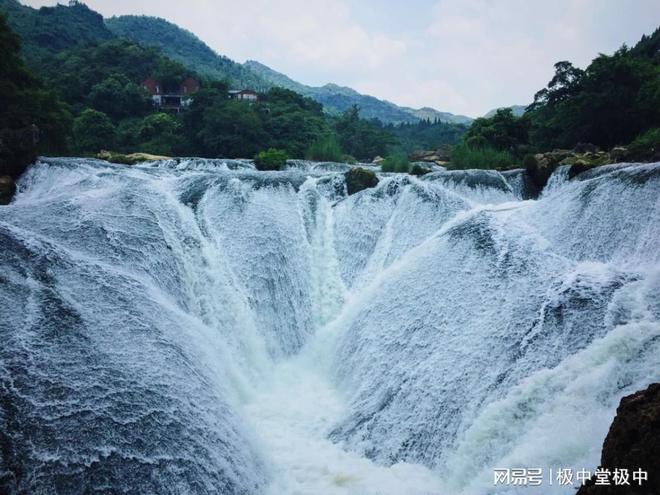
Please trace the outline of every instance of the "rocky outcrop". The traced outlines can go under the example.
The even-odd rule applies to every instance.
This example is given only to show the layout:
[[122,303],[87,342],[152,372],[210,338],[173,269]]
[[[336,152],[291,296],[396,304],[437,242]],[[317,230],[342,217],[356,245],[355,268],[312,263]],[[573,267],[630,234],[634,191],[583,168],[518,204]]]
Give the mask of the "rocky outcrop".
[[617,147],[608,152],[601,151],[593,145],[580,143],[572,150],[557,149],[550,152],[535,154],[532,159],[525,159],[525,165],[526,173],[538,189],[542,190],[557,167],[564,165],[570,166],[568,173],[569,180],[589,169],[602,165],[626,161],[628,154],[625,147]]
[[6,205],[10,203],[12,198],[16,191],[16,184],[11,176],[0,176],[0,205]]
[[141,162],[163,160],[169,159],[170,157],[159,155],[154,155],[140,152],[128,154],[122,154],[103,150],[97,154],[97,158],[113,163],[128,165],[133,165]]
[[9,204],[16,190],[15,180],[24,172],[29,165],[35,161],[37,154],[37,148],[40,137],[40,133],[36,124],[18,129],[10,129],[6,128],[0,129],[0,205],[4,205]]
[[417,163],[416,163],[412,165],[412,166],[409,173],[411,175],[420,176],[425,175],[432,172],[432,170]]
[[410,154],[409,158],[411,162],[428,162],[437,164],[442,166],[449,162],[450,158],[450,147],[446,146],[447,147],[442,147],[436,150],[429,151],[427,150],[419,150],[414,152]]
[[567,150],[555,150],[548,153],[543,153],[534,155],[533,159],[525,159],[525,166],[526,172],[529,177],[538,190],[542,190],[547,183],[554,170],[559,166],[560,162],[570,156],[571,152]]
[[[577,495],[615,495],[626,494],[655,495],[660,494],[660,383],[654,383],[644,390],[623,398],[617,410],[617,414],[611,426],[603,446],[600,468],[609,469],[611,473],[616,469],[627,469],[630,474],[630,485],[597,485],[594,477],[578,490]],[[648,473],[648,480],[640,483],[633,481],[632,473],[640,469]]]
[[35,124],[21,129],[0,129],[0,175],[8,175],[15,179],[19,177],[27,167],[30,164],[34,161],[37,155],[37,147],[39,143],[40,135],[39,129]]
[[367,188],[373,188],[378,184],[379,180],[374,172],[360,167],[355,167],[344,174],[348,194],[351,195]]

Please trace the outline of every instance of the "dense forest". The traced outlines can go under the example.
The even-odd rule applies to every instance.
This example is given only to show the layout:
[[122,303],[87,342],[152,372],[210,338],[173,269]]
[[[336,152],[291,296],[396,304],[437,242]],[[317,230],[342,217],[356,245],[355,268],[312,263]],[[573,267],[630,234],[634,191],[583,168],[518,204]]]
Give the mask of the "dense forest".
[[409,154],[419,149],[429,150],[433,150],[446,145],[451,145],[459,142],[467,130],[469,126],[462,124],[457,124],[445,122],[436,118],[432,121],[429,119],[424,119],[417,123],[404,123],[397,125],[390,124],[382,127],[389,132],[397,139],[397,146],[395,151],[402,152]]
[[654,158],[660,150],[660,27],[653,34],[644,36],[633,48],[623,47],[611,55],[598,55],[585,70],[575,67],[568,60],[555,63],[555,74],[547,86],[536,93],[534,101],[519,118],[514,116],[510,109],[499,109],[491,118],[479,118],[474,121],[455,150],[451,161],[467,166],[482,161],[491,166],[507,166],[521,162],[526,155],[559,148],[570,149],[580,145],[589,145],[604,149],[627,145],[629,153],[626,158],[633,160],[646,160]]
[[200,74],[217,79],[227,79],[235,82],[238,87],[262,91],[266,91],[273,86],[254,72],[235,62],[226,57],[220,56],[193,34],[163,19],[145,16],[128,16],[111,17],[106,20],[106,25],[109,30],[118,37],[129,40],[144,46],[156,46],[167,56]]
[[[277,87],[265,88],[258,103],[230,100],[231,79],[211,77],[181,63],[187,52],[195,49],[195,37],[190,33],[177,61],[164,53],[162,46],[149,46],[134,35],[126,39],[128,27],[116,18],[105,23],[101,16],[80,3],[34,10],[11,0],[0,0],[1,85],[0,152],[4,170],[0,174],[16,175],[20,168],[12,164],[36,153],[93,155],[104,149],[122,153],[138,151],[161,155],[185,155],[250,158],[268,149],[282,150],[287,157],[337,161],[366,160],[388,155],[396,170],[406,170],[405,156],[413,151],[454,145],[450,164],[457,168],[505,168],[520,165],[528,155],[557,148],[571,148],[585,143],[605,149],[620,145],[630,145],[632,159],[651,159],[658,151],[660,134],[660,30],[642,38],[633,48],[623,47],[612,55],[599,55],[584,71],[563,60],[555,65],[555,75],[522,116],[515,116],[510,109],[499,109],[491,117],[476,119],[469,127],[436,119],[395,125],[361,118],[358,106],[350,106],[342,113],[328,113],[319,102],[291,90]],[[189,76],[200,82],[200,87],[188,109],[179,113],[158,111],[141,82],[152,76],[165,87],[177,87]],[[38,148],[27,145],[35,125],[40,135]],[[207,53],[208,64],[215,63],[219,75],[222,71],[222,60]]]
[[[28,70],[19,54],[20,40],[8,27],[4,18],[0,15],[0,92],[0,171],[0,175],[9,175],[15,177],[21,173],[25,165],[31,161],[38,152],[66,153],[65,145],[72,118],[67,105],[60,101],[55,92],[49,89]],[[41,140],[36,137],[35,132],[41,132]]]
[[[30,21],[21,5],[13,21],[29,41],[20,49],[19,40],[3,18],[0,29],[5,40],[2,52],[11,55],[4,60],[3,84],[9,84],[16,74],[24,74],[48,95],[50,112],[42,106],[32,112],[19,93],[3,92],[7,101],[15,100],[13,113],[3,113],[3,128],[19,129],[30,123],[38,125],[42,138],[38,153],[91,155],[105,149],[121,152],[141,151],[155,154],[215,157],[253,157],[258,151],[274,147],[284,149],[289,157],[303,158],[313,151],[315,157],[340,160],[367,159],[386,152],[397,141],[384,128],[359,118],[355,108],[337,116],[328,116],[319,103],[288,90],[273,88],[262,94],[258,104],[230,100],[228,96],[229,82],[202,76],[163,54],[159,47],[148,47],[128,40],[115,37],[105,29],[102,18],[80,3],[69,7],[44,8]],[[158,112],[142,83],[148,77],[153,77],[166,87],[176,87],[188,76],[202,83],[188,111],[179,113]],[[64,26],[63,13],[67,13],[73,25],[89,25],[90,30],[81,37],[85,42],[63,39],[53,43],[50,36],[44,36],[51,28],[51,17]],[[329,150],[319,145],[327,142],[335,144]],[[14,0],[2,0],[4,5],[15,6]],[[318,154],[320,149],[328,152],[326,157]],[[24,115],[14,118],[24,108]],[[27,68],[19,55],[27,61]]]
[[426,119],[457,123],[469,123],[472,119],[429,108],[415,109],[397,106],[393,103],[360,93],[350,88],[332,84],[315,87],[302,84],[256,61],[250,61],[240,64],[218,54],[192,33],[164,19],[148,16],[123,15],[106,19],[106,26],[117,36],[147,46],[155,46],[161,49],[164,54],[202,75],[217,79],[228,79],[236,88],[247,88],[264,92],[275,86],[288,89],[309,97],[322,104],[325,112],[331,115],[338,115],[348,110],[354,105],[358,105],[360,117],[367,119],[377,119],[381,122],[394,124],[403,123],[414,123]]

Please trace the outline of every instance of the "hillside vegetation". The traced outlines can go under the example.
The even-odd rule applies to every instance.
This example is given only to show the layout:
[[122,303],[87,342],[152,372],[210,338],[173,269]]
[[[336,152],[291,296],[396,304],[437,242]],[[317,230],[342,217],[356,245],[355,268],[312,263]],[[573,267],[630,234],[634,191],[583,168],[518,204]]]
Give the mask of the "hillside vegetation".
[[115,37],[106,27],[102,16],[81,3],[75,3],[70,6],[59,5],[37,9],[22,5],[17,0],[0,0],[0,10],[7,14],[9,26],[21,37],[22,53],[29,65],[34,68],[45,59],[60,51],[88,45],[109,40]]
[[106,20],[107,27],[117,36],[148,46],[157,46],[169,57],[180,62],[190,69],[202,75],[218,79],[226,79],[235,88],[246,88],[261,91],[265,91],[274,86],[285,88],[311,98],[322,104],[326,112],[332,115],[339,115],[357,104],[361,118],[376,119],[386,124],[415,123],[425,120],[467,124],[473,120],[468,117],[455,115],[429,108],[416,109],[398,106],[393,103],[370,96],[361,94],[353,89],[332,84],[316,87],[304,85],[256,61],[249,61],[244,64],[239,64],[217,53],[193,34],[163,19],[145,16],[120,16]]
[[[520,117],[520,108],[498,109],[492,116],[476,119],[469,125],[448,121],[433,109],[408,109],[331,84],[319,88],[307,87],[254,61],[241,65],[217,54],[192,34],[162,19],[132,16],[109,19],[106,24],[100,15],[81,4],[33,9],[12,0],[0,0],[0,13],[7,17],[0,25],[2,44],[2,105],[0,113],[0,130],[5,137],[36,124],[42,133],[38,153],[97,154],[102,148],[124,153],[140,151],[161,155],[195,155],[209,157],[250,157],[271,148],[290,157],[337,161],[370,160],[377,156],[396,157],[416,150],[455,146],[451,157],[452,167],[505,168],[531,162],[535,153],[587,144],[604,149],[629,144],[629,159],[652,159],[660,149],[660,31],[644,37],[633,48],[623,47],[612,55],[599,55],[584,71],[563,60],[555,65],[555,75]],[[176,87],[189,76],[202,83],[189,110],[179,114],[158,112],[141,82],[152,75],[166,87]],[[236,86],[236,79],[265,88],[258,104],[229,100],[228,89]],[[12,154],[5,144],[4,157]]]
[[286,76],[256,61],[249,60],[243,65],[274,85],[287,88],[312,98],[321,103],[328,112],[337,114],[345,111],[355,105],[359,107],[361,117],[367,119],[376,119],[385,124],[415,123],[426,120],[460,124],[468,124],[473,120],[469,117],[443,112],[427,107],[419,109],[398,106],[391,102],[360,93],[350,88],[330,83],[320,87],[307,86],[297,82]]
[[247,88],[260,91],[267,91],[272,85],[255,73],[226,57],[219,55],[192,33],[177,26],[163,19],[144,16],[118,16],[106,20],[106,25],[111,32],[118,37],[130,40],[141,45],[158,47],[167,56],[181,63],[191,70],[214,79],[224,79],[230,82],[233,88]]
[[[464,135],[461,145],[455,151],[451,161],[466,166],[507,166],[503,161],[511,161],[509,166],[522,164],[524,156],[532,157],[526,162],[533,163],[532,154],[551,150],[594,147],[605,149],[632,144],[627,151],[619,153],[622,159],[660,159],[660,46],[660,28],[649,36],[644,36],[632,49],[624,46],[611,55],[600,54],[584,70],[574,67],[568,60],[555,63],[555,74],[546,87],[537,92],[533,102],[522,116],[516,117],[510,108],[497,110],[491,117],[476,119]],[[483,157],[497,157],[496,162]]]
[[[336,142],[342,158],[347,154],[363,160],[385,152],[395,141],[385,130],[359,118],[355,108],[338,117],[328,116],[318,102],[286,89],[272,88],[261,96],[261,103],[255,104],[228,99],[228,84],[222,80],[205,78],[164,54],[160,49],[117,38],[56,50],[48,44],[37,49],[53,51],[48,57],[44,56],[36,67],[40,80],[22,66],[19,40],[4,22],[0,26],[0,34],[5,41],[2,52],[7,54],[2,82],[6,99],[0,129],[18,129],[35,123],[43,133],[40,152],[61,154],[92,155],[104,150],[126,153],[140,151],[158,155],[194,155],[208,157],[250,158],[263,150],[274,148],[293,158],[304,158],[317,143],[329,140]],[[140,83],[149,76],[155,77],[164,86],[176,87],[188,76],[200,79],[203,87],[195,95],[190,109],[179,114],[159,112],[152,104],[151,97]],[[24,11],[38,18],[40,12],[31,9]],[[0,174],[18,175],[12,170],[2,170]]]
[[64,151],[67,130],[71,122],[71,116],[66,106],[40,81],[32,75],[25,65],[19,54],[20,44],[18,37],[10,30],[4,17],[0,14],[0,52],[2,56],[0,63],[0,175],[8,175],[15,178],[22,172],[26,164],[33,160],[37,153],[52,152],[56,153]]

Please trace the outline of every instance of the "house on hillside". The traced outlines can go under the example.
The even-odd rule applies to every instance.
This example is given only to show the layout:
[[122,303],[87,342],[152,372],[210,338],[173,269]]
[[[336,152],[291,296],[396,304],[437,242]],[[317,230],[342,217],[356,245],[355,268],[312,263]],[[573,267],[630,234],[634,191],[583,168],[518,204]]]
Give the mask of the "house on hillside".
[[163,110],[167,110],[179,112],[186,109],[192,102],[192,94],[198,90],[200,86],[198,81],[191,77],[187,77],[178,87],[172,88],[166,88],[158,81],[152,77],[148,77],[141,85],[149,92],[156,107]]
[[259,102],[260,98],[259,94],[254,91],[246,89],[241,90],[229,90],[228,95],[229,99],[241,101],[252,102]]

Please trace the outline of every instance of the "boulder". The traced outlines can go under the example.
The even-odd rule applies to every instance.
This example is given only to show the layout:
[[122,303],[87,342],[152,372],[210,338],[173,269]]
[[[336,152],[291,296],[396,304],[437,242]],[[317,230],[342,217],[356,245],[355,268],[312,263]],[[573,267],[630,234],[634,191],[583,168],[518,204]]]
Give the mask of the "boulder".
[[572,156],[572,152],[567,150],[556,150],[546,153],[541,153],[534,155],[534,160],[529,160],[526,164],[526,172],[534,185],[539,190],[543,190],[554,170],[559,166],[560,162]]
[[611,159],[613,163],[623,162],[627,159],[629,154],[627,148],[622,146],[618,146],[611,149],[610,154]]
[[0,205],[6,205],[10,203],[12,198],[16,191],[16,184],[11,176],[0,176]]
[[593,167],[586,161],[581,159],[578,159],[571,165],[568,171],[568,176],[569,180],[573,178],[583,172],[588,170]]
[[409,154],[409,161],[418,161],[425,162],[432,161],[431,159],[434,155],[434,151],[424,150],[417,150]]
[[31,125],[26,127],[18,129],[10,129],[6,128],[0,129],[0,175],[8,175],[16,180],[32,162],[33,163],[37,155],[37,148],[40,138],[40,133],[39,128],[35,125]]
[[351,195],[368,188],[374,188],[379,182],[378,178],[374,172],[360,167],[355,167],[344,174],[348,194]]
[[[570,166],[568,174],[570,179],[585,171],[598,166],[616,162],[610,155],[610,153],[598,150],[594,145],[577,145],[575,150],[566,150],[558,149],[545,153],[541,153],[534,155],[534,160],[528,160],[525,164],[526,173],[538,189],[541,191],[556,168],[563,165]],[[575,151],[579,149],[589,149],[586,151],[581,152]]]
[[438,148],[435,152],[436,160],[433,161],[448,162],[450,161],[451,150],[451,147],[447,146],[445,146]]
[[[610,485],[596,485],[595,476],[577,491],[577,495],[613,495],[626,494],[655,495],[660,494],[660,383],[653,383],[645,390],[637,392],[622,399],[603,445],[600,468],[611,470],[612,474],[615,469],[627,469],[630,476],[630,486],[617,485],[612,482]],[[632,473],[640,469],[648,473],[648,480],[640,484],[633,480]]]
[[410,175],[421,176],[432,172],[432,170],[428,168],[416,163],[417,164],[413,164],[411,168],[409,173]]
[[410,161],[427,162],[431,162],[435,163],[442,162],[448,162],[450,159],[450,151],[451,151],[449,147],[442,147],[435,150],[418,150],[411,153],[409,157]]
[[97,158],[113,163],[119,164],[132,165],[147,161],[166,160],[171,158],[167,156],[155,155],[140,152],[128,154],[124,154],[112,152],[106,150],[102,150],[97,154]]
[[601,150],[597,146],[590,143],[583,143],[579,142],[581,143],[576,144],[573,150],[575,153],[596,152],[600,151]]
[[384,158],[380,156],[377,156],[373,159],[372,163],[378,165],[384,161]]

